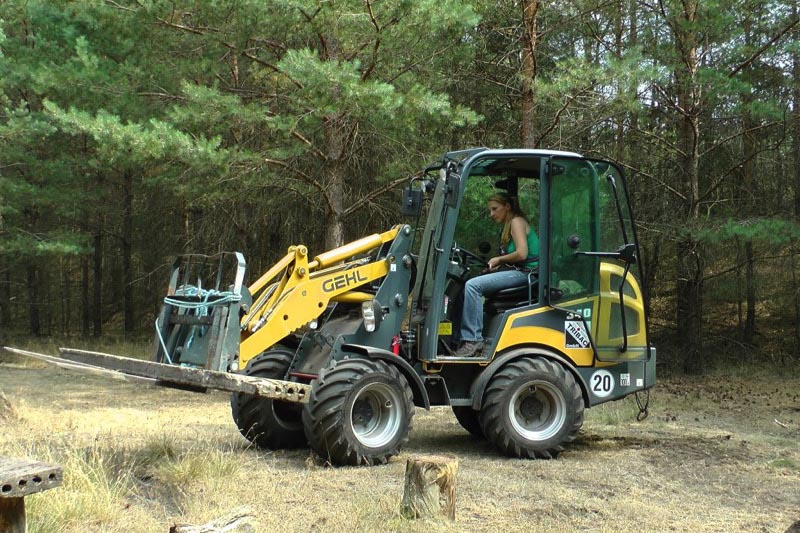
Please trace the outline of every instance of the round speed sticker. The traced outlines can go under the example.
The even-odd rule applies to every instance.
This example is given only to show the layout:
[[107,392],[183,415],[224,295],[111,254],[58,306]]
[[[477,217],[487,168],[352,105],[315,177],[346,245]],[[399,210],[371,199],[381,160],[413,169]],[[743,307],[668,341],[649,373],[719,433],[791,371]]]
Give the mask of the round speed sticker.
[[590,379],[590,389],[595,396],[602,398],[608,397],[613,392],[614,386],[614,379],[611,373],[606,370],[597,370],[592,375]]

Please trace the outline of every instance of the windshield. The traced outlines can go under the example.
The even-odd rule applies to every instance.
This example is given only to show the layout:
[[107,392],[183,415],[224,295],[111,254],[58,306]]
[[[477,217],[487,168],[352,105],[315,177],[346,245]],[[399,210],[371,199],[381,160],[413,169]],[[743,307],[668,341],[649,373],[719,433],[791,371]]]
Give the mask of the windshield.
[[463,195],[454,237],[454,241],[457,246],[471,251],[487,258],[498,255],[502,228],[490,218],[487,204],[490,197],[497,194],[502,194],[514,199],[523,215],[528,221],[532,229],[538,231],[540,186],[540,173],[541,157],[515,157],[513,158],[488,158],[477,161],[472,165]]

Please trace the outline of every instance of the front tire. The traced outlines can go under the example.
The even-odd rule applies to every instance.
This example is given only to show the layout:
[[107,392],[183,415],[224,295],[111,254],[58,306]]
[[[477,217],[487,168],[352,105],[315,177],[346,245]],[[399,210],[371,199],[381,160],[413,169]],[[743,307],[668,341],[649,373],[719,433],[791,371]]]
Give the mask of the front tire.
[[334,465],[367,465],[384,464],[407,443],[414,413],[413,395],[408,383],[396,367],[378,360],[347,359],[340,361],[332,361],[312,384],[311,396],[303,411],[303,421],[307,439],[316,453]]
[[571,373],[560,364],[544,358],[524,358],[510,362],[500,369],[491,380],[486,390],[483,408],[480,413],[480,421],[486,437],[502,453],[511,457],[534,458],[554,458],[564,449],[564,445],[574,440],[584,420],[584,405],[580,388]]
[[[302,422],[302,404],[271,399],[234,392],[231,396],[232,416],[240,432],[245,438],[259,447],[274,450],[300,448],[307,445]],[[276,348],[264,352],[251,360],[244,371],[244,375],[272,379],[283,379],[287,372],[294,356],[292,351],[282,348]]]

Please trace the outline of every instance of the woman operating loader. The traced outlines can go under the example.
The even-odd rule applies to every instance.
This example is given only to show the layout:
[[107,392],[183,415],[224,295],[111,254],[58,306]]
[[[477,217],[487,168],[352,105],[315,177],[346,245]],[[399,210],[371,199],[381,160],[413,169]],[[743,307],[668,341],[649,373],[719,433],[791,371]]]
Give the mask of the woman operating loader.
[[461,345],[454,355],[461,357],[471,357],[479,354],[484,345],[482,336],[483,320],[483,296],[490,296],[499,290],[526,284],[529,279],[529,273],[538,266],[539,243],[537,235],[520,209],[516,198],[503,193],[495,193],[487,201],[490,218],[503,226],[500,238],[500,255],[489,259],[486,272],[467,281],[465,286],[460,335]]

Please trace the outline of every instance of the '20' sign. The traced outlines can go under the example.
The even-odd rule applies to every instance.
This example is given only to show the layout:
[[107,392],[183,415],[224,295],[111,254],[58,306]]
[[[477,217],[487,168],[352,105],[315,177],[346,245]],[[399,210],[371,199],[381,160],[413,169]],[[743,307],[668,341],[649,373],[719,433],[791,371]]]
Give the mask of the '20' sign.
[[608,370],[597,370],[592,375],[590,379],[590,389],[595,396],[602,398],[609,396],[613,392],[615,383],[613,375]]

